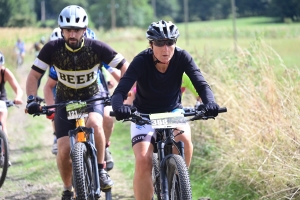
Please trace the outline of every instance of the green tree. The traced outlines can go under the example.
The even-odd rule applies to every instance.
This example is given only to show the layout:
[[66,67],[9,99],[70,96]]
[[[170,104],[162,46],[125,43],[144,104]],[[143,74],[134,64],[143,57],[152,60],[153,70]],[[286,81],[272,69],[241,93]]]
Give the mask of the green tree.
[[[132,25],[133,26],[144,27],[148,25],[152,20],[152,14],[153,12],[151,7],[146,1],[134,0],[115,0],[116,18],[116,27],[123,27]],[[101,1],[90,1],[89,12],[90,10],[90,15],[96,27],[103,27],[107,29],[111,27],[111,0],[103,0]]]
[[34,0],[0,0],[0,26],[18,27],[31,26],[36,22],[36,16],[34,10]]
[[283,1],[279,0],[272,0],[270,4],[269,10],[269,14],[274,17],[278,17],[283,21],[287,18],[288,18],[294,21],[300,21],[300,1],[298,0],[287,0]]
[[3,26],[5,26],[9,19],[11,13],[9,8],[8,1],[6,0],[0,0],[0,24],[1,28]]
[[166,1],[156,0],[156,9],[157,21],[162,19],[163,20],[170,21],[174,21],[179,18],[183,18],[183,9],[180,8],[180,6],[179,1],[182,2],[182,0],[168,0]]
[[189,15],[190,21],[196,21],[201,20],[205,21],[207,20],[214,19],[214,17],[213,12],[218,13],[218,11],[216,11],[216,9],[219,5],[220,0],[200,0],[202,1],[196,0],[189,0],[189,4],[190,16]]
[[239,17],[259,16],[266,15],[269,3],[267,0],[254,0],[250,1],[246,0],[238,0],[240,1],[236,1],[237,12]]

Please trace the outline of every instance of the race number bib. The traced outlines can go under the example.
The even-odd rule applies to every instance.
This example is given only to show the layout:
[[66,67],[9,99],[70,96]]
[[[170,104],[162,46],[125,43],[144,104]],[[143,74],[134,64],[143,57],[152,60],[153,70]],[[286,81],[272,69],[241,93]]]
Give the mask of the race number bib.
[[88,115],[87,113],[83,112],[83,111],[86,106],[86,102],[75,102],[77,103],[72,103],[67,105],[66,107],[67,115],[68,120],[81,118],[82,117],[87,117]]
[[175,128],[181,126],[181,125],[186,123],[186,119],[185,119],[183,114],[178,112],[173,112],[175,113],[166,113],[150,114],[150,117],[152,128],[156,129],[159,128]]

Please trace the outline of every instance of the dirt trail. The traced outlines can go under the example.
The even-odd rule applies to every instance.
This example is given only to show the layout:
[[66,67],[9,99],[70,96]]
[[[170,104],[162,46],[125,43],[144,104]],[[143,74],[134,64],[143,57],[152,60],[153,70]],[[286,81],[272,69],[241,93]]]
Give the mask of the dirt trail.
[[[57,200],[62,199],[60,195],[62,186],[62,181],[56,182],[46,186],[38,182],[33,183],[25,179],[11,176],[8,170],[8,175],[6,181],[7,183],[0,190],[0,200],[27,200],[31,199],[44,200]],[[30,120],[33,116],[25,115],[24,113],[25,104],[16,109],[10,109],[8,120],[8,133],[10,133],[9,137],[12,163],[16,158],[22,158],[27,153],[18,149],[18,144],[25,143],[26,135],[31,133],[24,132],[25,127],[30,125]],[[112,191],[114,200],[121,199],[127,200],[134,199],[131,186],[132,184],[132,180],[126,180],[126,176],[116,167],[111,171],[109,173],[114,181],[114,186]],[[38,149],[31,149],[37,154],[42,155],[44,159],[53,159],[53,162],[56,162],[55,157],[51,153],[51,147],[53,139],[52,134],[46,134],[41,141],[43,147]],[[17,76],[20,84],[24,91],[24,102],[26,102],[25,88],[27,75],[32,64],[30,63],[23,66],[17,72]],[[15,163],[10,167],[19,168],[22,173],[32,173],[32,171],[22,171],[22,164]],[[50,133],[52,132],[51,123],[45,127],[44,131]],[[8,185],[14,185],[13,188],[6,186]],[[103,193],[101,199],[105,199]],[[14,184],[9,184],[10,181]]]

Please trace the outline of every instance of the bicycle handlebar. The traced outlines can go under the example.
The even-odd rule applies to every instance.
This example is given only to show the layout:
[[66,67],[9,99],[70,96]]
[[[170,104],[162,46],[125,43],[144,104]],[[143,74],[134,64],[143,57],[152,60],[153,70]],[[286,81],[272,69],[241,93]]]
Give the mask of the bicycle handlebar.
[[[216,117],[210,116],[206,116],[206,112],[204,109],[200,110],[198,110],[194,108],[187,107],[182,109],[185,111],[184,116],[184,117],[191,116],[195,116],[186,120],[188,121],[203,120],[211,119],[213,119]],[[132,112],[130,117],[127,119],[122,120],[125,121],[130,121],[138,125],[147,125],[145,124],[151,125],[151,120],[149,119],[149,115],[151,114],[138,113],[140,112],[135,111],[135,108],[130,109],[135,112]],[[218,113],[222,113],[227,112],[227,108],[225,107],[221,107],[223,108],[219,108]],[[115,114],[112,110],[109,115],[115,117]]]
[[15,105],[14,101],[10,100],[5,100],[5,101],[7,108]]
[[[40,106],[40,112],[33,114],[33,116],[46,115],[50,115],[56,112],[52,109],[54,108],[65,107],[70,104],[75,103],[82,103],[84,102],[88,104],[89,103],[96,101],[104,100],[105,101],[101,104],[105,104],[103,105],[106,106],[110,105],[110,97],[98,97],[100,98],[95,98],[82,101],[83,100],[73,100],[56,104],[51,105],[47,106]],[[27,111],[29,110],[25,109],[25,113],[29,113]],[[40,102],[39,103],[40,105]]]

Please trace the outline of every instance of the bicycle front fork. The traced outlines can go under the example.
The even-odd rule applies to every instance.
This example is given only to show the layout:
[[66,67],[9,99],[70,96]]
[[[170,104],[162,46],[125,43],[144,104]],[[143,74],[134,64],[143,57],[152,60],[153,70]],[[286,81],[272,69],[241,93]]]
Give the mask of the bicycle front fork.
[[[91,159],[93,171],[94,189],[94,196],[98,198],[102,197],[101,196],[100,184],[98,167],[97,156],[97,150],[95,146],[94,133],[94,129],[92,128],[82,127],[78,127],[74,130],[70,130],[68,134],[69,134],[71,149],[70,154],[72,154],[73,149],[76,142],[83,142],[85,143],[87,148],[91,155]],[[88,135],[88,140],[87,138]]]
[[[171,155],[172,154],[172,150],[174,145],[178,148],[180,154],[183,158],[184,160],[184,143],[181,141],[176,142],[172,140],[173,141],[168,141],[164,142],[160,141],[157,143],[158,153],[158,158],[160,166],[160,176],[161,194],[162,199],[167,200],[169,199],[168,182],[167,176],[166,172],[167,166],[166,162]],[[165,152],[167,152],[167,155],[165,155]]]

